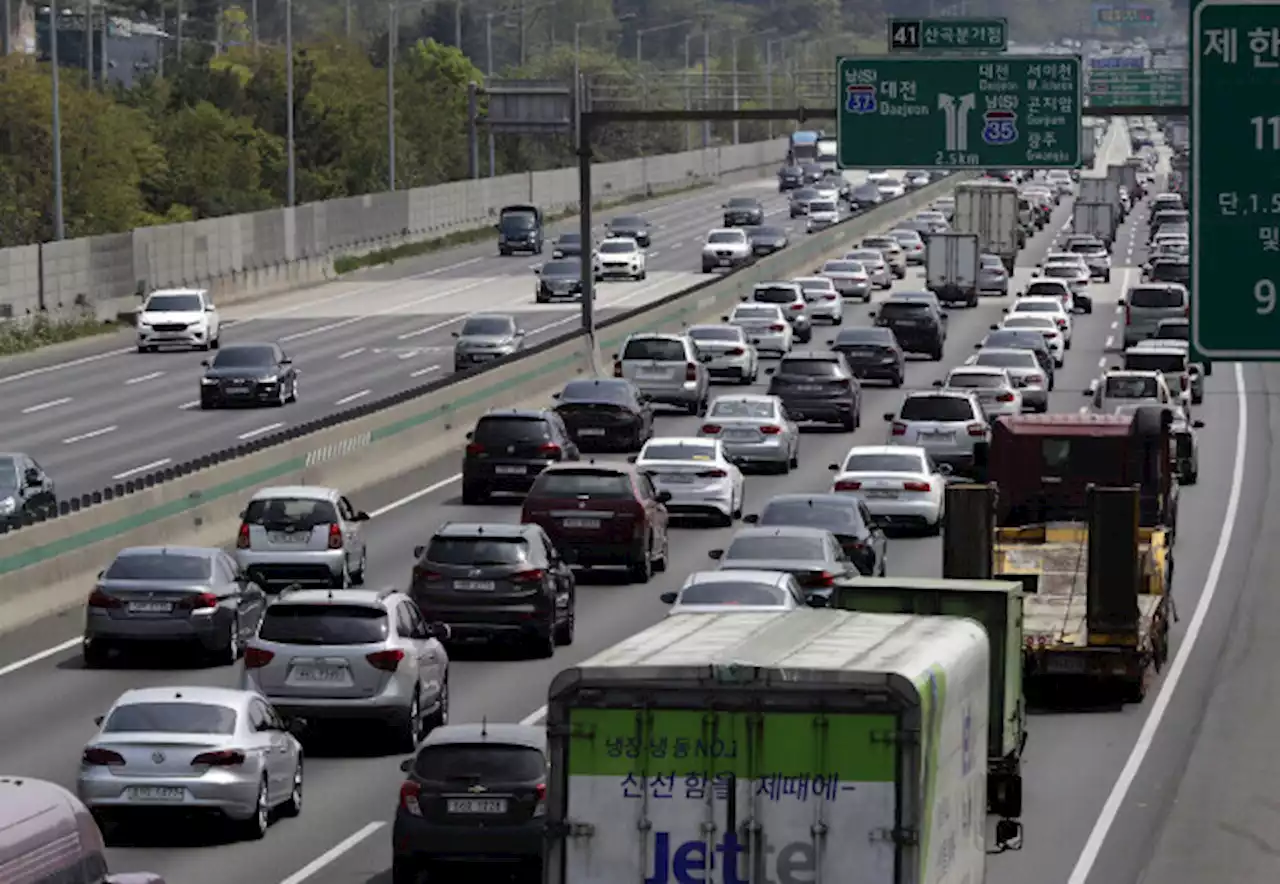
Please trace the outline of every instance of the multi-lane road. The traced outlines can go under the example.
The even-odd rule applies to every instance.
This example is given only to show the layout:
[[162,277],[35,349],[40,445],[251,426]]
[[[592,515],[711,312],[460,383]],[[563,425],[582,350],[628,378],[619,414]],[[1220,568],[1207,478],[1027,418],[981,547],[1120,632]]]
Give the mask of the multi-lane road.
[[[201,412],[197,404],[200,363],[212,354],[174,351],[139,355],[122,335],[0,362],[0,395],[7,405],[3,448],[26,453],[41,463],[56,482],[60,497],[77,495],[439,379],[452,373],[452,336],[468,314],[502,311],[516,316],[531,345],[574,329],[581,311],[577,305],[539,305],[534,302],[535,266],[552,255],[497,257],[495,243],[487,242],[352,275],[335,282],[223,311],[226,341],[279,341],[300,371],[300,402],[284,407]],[[598,320],[643,306],[702,280],[699,251],[708,230],[720,225],[726,195],[760,197],[768,213],[767,222],[804,237],[803,222],[792,221],[774,179],[755,179],[599,214],[601,225],[614,214],[642,214],[652,222],[655,237],[648,253],[648,278],[640,282],[608,282],[597,285]],[[554,233],[574,228],[575,220],[554,225]]]
[[[1150,864],[1149,879],[1194,884],[1227,874],[1240,883],[1274,879],[1273,741],[1277,712],[1266,653],[1280,617],[1270,580],[1275,571],[1278,483],[1267,463],[1273,425],[1266,397],[1280,388],[1274,374],[1222,364],[1209,379],[1201,417],[1201,482],[1182,493],[1173,587],[1181,618],[1174,628],[1175,659],[1145,703],[1122,710],[1033,716],[1026,756],[1026,848],[990,859],[987,884],[1137,882]],[[275,884],[389,884],[389,827],[401,777],[397,757],[373,756],[356,733],[347,744],[310,757],[303,816],[276,824],[262,843],[218,843],[199,825],[160,834],[154,843],[109,851],[113,870],[153,870],[182,884],[220,884],[230,879]],[[92,720],[121,690],[139,685],[234,684],[235,668],[84,671],[73,647],[79,616],[49,618],[0,641],[0,771],[72,783],[79,751],[94,729]],[[662,618],[661,591],[677,587],[689,572],[710,566],[706,550],[724,545],[734,529],[676,530],[669,570],[644,587],[603,580],[579,586],[577,641],[548,660],[457,659],[451,673],[453,721],[537,721],[547,685],[554,673]],[[360,495],[357,504],[375,515],[369,536],[370,586],[405,584],[414,549],[444,519],[516,519],[515,506],[461,507],[454,463],[439,463]],[[1053,412],[1076,412],[1087,402],[1081,392],[1115,354],[1122,315],[1118,302],[1145,255],[1145,211],[1138,210],[1118,236],[1111,284],[1094,283],[1094,314],[1076,317],[1074,343],[1049,404]],[[750,476],[746,490],[749,512],[777,493],[828,489],[832,464],[853,444],[881,443],[886,433],[877,416],[898,406],[903,392],[867,386],[863,428],[855,433],[805,433],[799,469],[789,476]],[[986,298],[977,309],[952,311],[944,362],[911,361],[906,388],[925,388],[968,355],[1008,301]],[[940,571],[940,545],[936,539],[892,539],[888,558],[890,574],[930,576]],[[650,213],[686,240],[707,229],[721,195]],[[1018,290],[1061,232],[1070,208],[1065,205],[1022,255],[1012,289]],[[674,415],[659,418],[662,435],[692,434],[698,420]],[[402,318],[388,325],[391,337],[412,330]],[[920,287],[918,270],[899,286]],[[659,228],[659,263],[668,233]],[[851,310],[852,322],[866,322],[864,311]],[[309,311],[313,326],[327,324]]]

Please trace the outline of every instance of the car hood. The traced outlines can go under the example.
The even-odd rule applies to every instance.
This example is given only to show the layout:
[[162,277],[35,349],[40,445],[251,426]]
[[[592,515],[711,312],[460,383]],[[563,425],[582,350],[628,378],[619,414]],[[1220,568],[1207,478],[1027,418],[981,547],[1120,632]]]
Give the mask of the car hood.
[[277,376],[280,370],[275,367],[249,366],[233,366],[219,367],[215,366],[206,369],[204,377],[212,379],[224,379],[228,378],[241,379],[253,379],[260,380]]
[[157,311],[153,312],[143,311],[138,314],[137,322],[147,324],[192,324],[202,322],[207,314],[203,311]]
[[513,345],[515,341],[510,336],[502,335],[471,335],[457,339],[458,346],[463,347],[479,347],[484,348],[508,346]]

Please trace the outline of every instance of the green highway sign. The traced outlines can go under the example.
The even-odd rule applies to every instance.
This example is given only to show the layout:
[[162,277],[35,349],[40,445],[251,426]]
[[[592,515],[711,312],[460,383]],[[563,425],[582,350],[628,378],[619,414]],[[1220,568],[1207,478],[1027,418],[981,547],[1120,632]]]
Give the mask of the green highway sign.
[[1086,79],[1086,93],[1089,107],[1115,107],[1133,105],[1180,105],[1188,103],[1190,75],[1184,70],[1128,69],[1090,70]]
[[841,168],[948,168],[952,169],[1075,168],[1080,166],[1082,83],[1080,58],[1072,56],[1043,57],[994,55],[965,58],[941,57],[842,57],[838,59],[837,159]]
[[1007,47],[1007,19],[1001,18],[973,19],[963,18],[926,18],[906,19],[890,18],[888,28],[888,46],[890,51],[1004,51]]
[[1280,89],[1280,3],[1202,0],[1191,9],[1191,336],[1195,349],[1209,358],[1236,361],[1280,360],[1280,121],[1274,97]]

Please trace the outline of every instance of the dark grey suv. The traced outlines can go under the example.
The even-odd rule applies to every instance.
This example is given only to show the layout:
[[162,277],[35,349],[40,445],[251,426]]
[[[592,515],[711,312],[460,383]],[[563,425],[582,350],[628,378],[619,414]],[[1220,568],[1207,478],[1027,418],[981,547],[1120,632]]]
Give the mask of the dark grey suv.
[[552,464],[579,458],[579,451],[559,415],[552,409],[523,409],[513,408],[492,411],[482,416],[472,432],[468,433],[462,469],[462,499],[464,504],[483,504],[495,493],[526,493],[543,469]]
[[861,417],[861,387],[838,352],[794,351],[782,359],[776,368],[766,369],[766,373],[772,375],[767,392],[781,400],[790,418],[797,422],[808,421],[839,424],[846,431],[851,432],[859,428]]
[[932,361],[940,361],[943,356],[947,327],[946,316],[935,301],[923,298],[910,298],[894,296],[885,301],[878,310],[869,311],[877,326],[891,330],[904,352],[927,353]]

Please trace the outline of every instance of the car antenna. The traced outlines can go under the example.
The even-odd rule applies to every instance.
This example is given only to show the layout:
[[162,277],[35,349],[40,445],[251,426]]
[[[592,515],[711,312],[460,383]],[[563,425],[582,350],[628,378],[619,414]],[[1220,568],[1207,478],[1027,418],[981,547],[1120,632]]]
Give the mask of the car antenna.
[[487,716],[483,716],[482,718],[481,737],[483,738],[487,738]]

